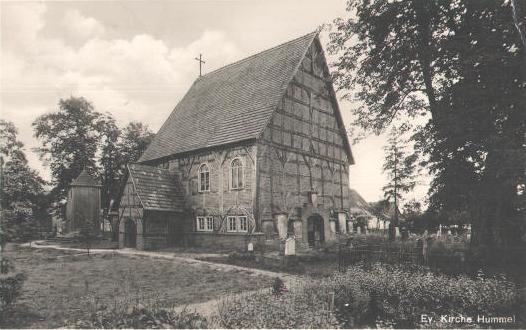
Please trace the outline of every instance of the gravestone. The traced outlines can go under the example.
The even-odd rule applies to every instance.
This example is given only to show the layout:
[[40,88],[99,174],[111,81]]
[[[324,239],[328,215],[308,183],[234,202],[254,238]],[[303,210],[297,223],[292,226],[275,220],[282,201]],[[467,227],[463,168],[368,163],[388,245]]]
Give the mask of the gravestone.
[[342,212],[339,212],[338,214],[338,218],[340,230],[341,233],[346,233],[347,231],[346,221],[347,219],[346,214]]
[[295,251],[295,239],[291,237],[289,238],[287,238],[285,242],[285,256],[291,256],[296,254]]
[[277,224],[278,234],[280,239],[285,239],[287,238],[288,224],[288,215],[285,213],[280,213],[276,215],[277,219]]

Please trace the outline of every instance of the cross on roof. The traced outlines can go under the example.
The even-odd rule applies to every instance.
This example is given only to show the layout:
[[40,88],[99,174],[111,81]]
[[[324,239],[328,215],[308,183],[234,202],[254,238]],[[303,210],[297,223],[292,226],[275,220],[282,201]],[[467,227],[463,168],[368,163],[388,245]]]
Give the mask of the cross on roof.
[[203,55],[199,54],[199,58],[196,57],[195,60],[199,61],[199,77],[203,76],[202,75],[202,64],[203,64],[206,62],[202,60],[202,56]]

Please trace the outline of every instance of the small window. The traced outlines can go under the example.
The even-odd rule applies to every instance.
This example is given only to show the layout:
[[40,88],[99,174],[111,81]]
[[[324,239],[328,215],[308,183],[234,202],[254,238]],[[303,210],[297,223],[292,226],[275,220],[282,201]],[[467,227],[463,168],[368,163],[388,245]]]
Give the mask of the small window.
[[197,226],[196,224],[197,231],[204,231],[205,229],[205,221],[204,217],[197,217]]
[[237,158],[231,161],[231,189],[242,189],[243,187],[243,165],[240,159]]
[[199,191],[201,192],[205,192],[210,191],[210,174],[208,166],[206,164],[202,164],[199,168],[199,175],[198,179],[199,183]]
[[248,230],[248,224],[247,217],[245,216],[240,216],[239,218],[238,216],[239,222],[239,231],[243,232],[247,232]]
[[228,222],[227,232],[236,232],[237,230],[237,221],[236,217],[232,216],[231,216],[227,218]]
[[213,231],[214,225],[214,221],[213,217],[207,217],[206,230],[209,231]]
[[196,220],[197,222],[196,227],[197,231],[213,231],[213,217],[197,217]]

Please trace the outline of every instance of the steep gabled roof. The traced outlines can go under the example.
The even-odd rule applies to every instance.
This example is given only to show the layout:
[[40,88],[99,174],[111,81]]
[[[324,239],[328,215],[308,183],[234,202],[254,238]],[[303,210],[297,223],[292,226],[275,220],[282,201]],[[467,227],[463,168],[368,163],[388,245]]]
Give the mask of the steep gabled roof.
[[363,197],[355,190],[350,188],[349,193],[349,208],[351,213],[355,215],[359,215],[368,217],[372,217],[373,215],[372,208],[369,203],[367,203]]
[[349,193],[349,207],[353,208],[362,209],[369,211],[371,210],[371,207],[369,203],[365,201],[365,199],[355,190],[350,188]]
[[144,209],[149,210],[171,211],[182,212],[184,209],[184,193],[182,189],[179,185],[176,177],[167,170],[145,165],[135,164],[130,164],[128,167],[130,178],[133,182],[134,188],[141,202]]
[[70,185],[73,186],[84,186],[97,187],[101,185],[88,173],[86,169],[83,169],[83,170],[79,175]]
[[257,138],[264,129],[282,97],[285,91],[317,33],[314,32],[231,64],[209,73],[197,79],[183,98],[177,105],[138,162],[145,162],[179,153]]

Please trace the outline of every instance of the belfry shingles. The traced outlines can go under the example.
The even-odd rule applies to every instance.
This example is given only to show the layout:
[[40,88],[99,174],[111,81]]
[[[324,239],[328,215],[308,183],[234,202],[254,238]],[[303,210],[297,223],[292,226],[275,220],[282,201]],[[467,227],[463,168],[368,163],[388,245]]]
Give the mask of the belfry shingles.
[[136,192],[140,199],[144,209],[151,210],[174,211],[183,211],[184,207],[184,193],[181,187],[178,186],[178,179],[166,169],[156,168],[156,167],[137,164],[129,164],[128,169]]
[[184,152],[257,138],[264,129],[282,97],[289,82],[292,78],[317,33],[312,33],[249,57],[209,73],[197,79],[186,94],[177,105],[138,162],[144,162]]

